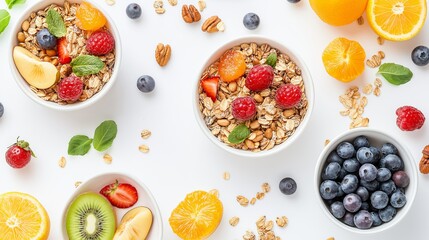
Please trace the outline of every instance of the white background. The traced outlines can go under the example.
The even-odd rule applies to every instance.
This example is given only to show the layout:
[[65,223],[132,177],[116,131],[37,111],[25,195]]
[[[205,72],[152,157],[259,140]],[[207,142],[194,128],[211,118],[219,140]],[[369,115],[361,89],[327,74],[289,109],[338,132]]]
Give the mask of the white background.
[[[423,146],[429,143],[428,122],[420,131],[402,133],[395,124],[395,109],[403,105],[412,105],[420,109],[429,117],[429,105],[427,92],[429,67],[417,67],[411,62],[410,53],[415,46],[429,43],[429,27],[427,23],[419,36],[405,43],[387,42],[381,47],[367,22],[362,26],[353,23],[344,27],[332,27],[319,20],[305,0],[295,5],[283,0],[207,0],[207,8],[202,14],[203,20],[217,14],[227,24],[225,33],[206,34],[200,30],[201,23],[185,24],[181,18],[181,5],[185,3],[197,4],[197,0],[179,2],[178,6],[172,7],[165,1],[166,14],[157,15],[152,7],[153,1],[138,0],[144,10],[141,19],[134,21],[125,16],[125,8],[132,1],[120,0],[112,7],[99,0],[99,4],[113,17],[121,34],[123,57],[118,80],[107,96],[89,108],[74,112],[59,112],[39,106],[24,95],[14,81],[9,69],[8,56],[12,27],[24,9],[35,1],[27,0],[26,6],[16,6],[11,12],[12,17],[10,25],[0,37],[0,101],[5,107],[5,114],[0,120],[0,148],[2,153],[18,136],[29,141],[38,158],[34,158],[26,168],[19,170],[10,168],[1,156],[0,165],[0,192],[19,191],[30,193],[41,201],[49,213],[52,225],[50,239],[60,239],[61,213],[69,196],[75,191],[74,182],[86,180],[101,173],[118,171],[135,175],[151,189],[161,209],[164,223],[164,239],[178,239],[172,232],[167,220],[171,211],[189,192],[199,189],[208,190],[217,188],[224,206],[224,216],[220,226],[210,239],[240,239],[247,229],[255,230],[255,222],[262,214],[271,220],[286,214],[290,222],[286,229],[274,229],[282,239],[325,239],[333,235],[336,239],[403,239],[407,237],[426,240],[429,190],[429,176],[418,175],[420,183],[415,203],[407,216],[397,226],[386,232],[369,236],[356,235],[341,229],[328,220],[317,204],[313,183],[314,167],[325,141],[348,129],[349,119],[338,114],[342,107],[337,98],[351,85],[361,86],[375,80],[376,70],[367,68],[361,77],[349,84],[344,84],[329,77],[322,66],[321,55],[326,45],[335,38],[341,36],[360,41],[369,57],[380,49],[386,53],[386,62],[395,62],[410,67],[414,74],[413,80],[402,86],[393,86],[384,81],[380,97],[370,96],[364,115],[370,118],[370,127],[387,131],[406,144],[418,164]],[[299,53],[310,69],[315,86],[316,98],[312,119],[300,138],[288,149],[268,158],[260,159],[246,159],[234,156],[216,147],[200,130],[194,118],[192,102],[198,72],[209,54],[229,40],[251,34],[257,34],[273,38]],[[107,151],[114,159],[110,166],[102,161],[103,154],[93,150],[84,157],[67,157],[67,143],[76,134],[92,135],[96,126],[106,119],[117,121],[119,131],[113,147]],[[272,191],[254,206],[243,208],[234,199],[239,194],[251,196],[258,192],[263,181],[272,184]],[[160,68],[154,59],[154,50],[158,42],[171,44],[172,56],[168,66]],[[156,90],[150,94],[142,94],[136,87],[137,77],[147,73],[156,79]],[[279,181],[286,176],[294,177],[298,184],[298,191],[292,196],[282,195],[277,187]],[[262,22],[256,31],[248,31],[242,24],[243,15],[252,11],[259,14]],[[233,216],[239,216],[241,220],[236,228],[229,227],[228,220]],[[141,129],[149,129],[154,134],[147,140],[140,139]],[[145,154],[138,152],[138,146],[144,143],[150,147],[150,153]],[[61,155],[67,158],[67,166],[63,169],[57,165]],[[222,175],[225,170],[231,173],[230,181],[223,180]],[[6,8],[5,2],[1,1],[0,8]]]

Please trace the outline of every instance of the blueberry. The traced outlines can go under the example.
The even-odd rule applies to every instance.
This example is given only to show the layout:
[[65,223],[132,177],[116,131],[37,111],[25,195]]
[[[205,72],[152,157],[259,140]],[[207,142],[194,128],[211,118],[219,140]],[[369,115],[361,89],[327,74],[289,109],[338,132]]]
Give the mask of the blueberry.
[[396,209],[389,205],[385,208],[379,211],[379,215],[380,219],[384,222],[388,222],[391,221],[396,214]]
[[326,200],[332,199],[334,198],[338,195],[339,189],[339,184],[338,184],[334,181],[330,180],[326,180],[322,182],[319,189],[320,191],[321,197]]
[[391,176],[391,171],[389,169],[385,168],[379,168],[377,171],[377,175],[376,180],[380,182],[384,182],[390,179],[392,175]]
[[360,179],[369,182],[375,180],[377,175],[377,169],[374,165],[369,163],[366,163],[362,165],[359,170],[359,175]]
[[381,150],[382,156],[386,156],[390,154],[394,154],[396,155],[398,154],[398,150],[397,149],[393,144],[389,143],[386,143],[382,145]]
[[364,147],[368,147],[370,146],[368,138],[362,135],[357,137],[353,140],[353,147],[354,145],[355,149],[358,149]]
[[279,188],[282,193],[286,195],[290,195],[294,193],[297,189],[297,185],[294,179],[287,177],[281,180],[279,184]]
[[343,168],[341,168],[338,178],[338,180],[342,180],[347,174],[350,174]]
[[384,167],[388,169],[393,172],[400,170],[403,168],[403,163],[402,159],[398,156],[394,154],[388,154],[380,160],[380,167]]
[[353,227],[355,227],[354,220],[354,214],[349,212],[346,212],[346,213],[343,218],[342,221],[347,225]]
[[330,162],[326,167],[324,173],[324,178],[326,179],[333,180],[337,179],[340,173],[341,169],[341,165],[335,162]]
[[3,116],[4,112],[4,107],[2,103],[0,103],[0,118]]
[[338,191],[337,197],[343,197],[345,194],[340,185],[340,183],[336,183],[339,184],[340,188],[339,186]]
[[368,202],[362,202],[362,204],[360,210],[367,210],[367,212],[370,208],[370,206]]
[[346,195],[343,200],[343,204],[346,210],[353,213],[358,211],[360,208],[362,204],[361,198],[356,194],[355,193],[351,193],[347,195]]
[[360,210],[354,217],[354,223],[358,229],[367,229],[371,228],[372,224],[373,224],[373,220],[370,213],[366,210]]
[[327,159],[327,163],[336,162],[340,164],[341,165],[342,165],[344,160],[340,157],[338,155],[335,150],[333,151],[328,155]]
[[362,180],[361,179],[360,184],[361,186],[365,187],[368,191],[373,192],[377,190],[379,186],[379,182],[375,180],[369,182]]
[[146,75],[142,75],[144,76],[139,77],[137,81],[137,88],[142,92],[143,92],[147,93],[153,91],[155,87],[155,83],[154,79],[150,76]]
[[142,13],[142,11],[140,5],[136,3],[132,3],[127,6],[126,11],[127,16],[132,19],[136,19],[140,17]]
[[344,159],[348,159],[354,156],[356,152],[352,144],[348,142],[341,142],[337,147],[336,149],[337,153],[340,157]]
[[243,21],[243,23],[246,28],[250,30],[254,30],[255,29],[259,26],[260,22],[260,19],[258,15],[254,13],[248,13],[244,16]]
[[406,203],[407,202],[405,194],[400,191],[395,191],[392,195],[390,199],[390,204],[395,208],[402,208]]
[[297,3],[301,1],[299,0],[288,0],[288,2],[293,3]]
[[402,171],[398,171],[393,174],[392,179],[397,187],[402,188],[404,188],[408,186],[410,181],[410,179],[406,172]]
[[391,195],[396,189],[395,183],[391,180],[388,180],[388,181],[381,183],[380,188],[380,190],[384,192],[388,195]]
[[53,49],[56,47],[57,43],[57,38],[48,31],[48,29],[44,28],[45,29],[41,29],[37,34],[36,38],[38,43],[41,48],[46,49]]
[[376,163],[380,160],[381,156],[381,153],[379,149],[375,147],[371,147],[373,146],[369,147],[371,152],[372,152],[373,156],[374,160],[373,158],[374,163]]
[[354,158],[344,160],[343,167],[347,172],[352,173],[356,172],[358,171],[360,167],[360,163]]
[[424,66],[428,64],[429,62],[429,48],[425,46],[417,46],[417,47],[413,49],[411,56],[414,63],[419,66]]
[[378,226],[382,224],[383,224],[383,223],[379,216],[378,212],[371,212],[371,216],[373,220],[373,227]]
[[372,193],[370,198],[371,204],[375,209],[382,209],[386,207],[388,205],[389,199],[388,195],[385,192],[381,191],[377,191],[373,193]]
[[355,175],[351,174],[347,174],[343,179],[340,186],[341,186],[342,191],[347,194],[350,193],[355,192],[358,187],[358,183],[359,183],[358,179]]
[[364,187],[360,186],[356,191],[356,194],[360,196],[362,200],[363,201],[367,201],[369,198],[369,194],[368,190]]
[[370,149],[371,148],[366,147],[362,147],[357,151],[356,156],[357,160],[362,164],[367,163],[374,163],[374,156]]
[[339,219],[344,217],[343,216],[345,215],[346,211],[344,207],[342,202],[338,201],[336,201],[330,205],[330,210],[333,216]]

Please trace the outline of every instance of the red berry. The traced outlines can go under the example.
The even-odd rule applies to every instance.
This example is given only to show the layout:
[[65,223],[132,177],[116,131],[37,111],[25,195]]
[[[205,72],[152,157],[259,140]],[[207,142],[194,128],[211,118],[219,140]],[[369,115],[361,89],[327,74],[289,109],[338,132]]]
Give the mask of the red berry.
[[215,76],[213,77],[211,77],[201,80],[201,85],[203,89],[207,96],[211,98],[213,102],[215,102],[217,98],[217,94],[219,83],[219,77]]
[[82,80],[78,77],[74,76],[70,76],[63,79],[58,83],[57,87],[58,97],[63,100],[66,101],[73,101],[73,102],[78,100],[82,94],[83,90],[83,84]]
[[291,108],[295,107],[301,101],[302,93],[300,87],[296,85],[291,84],[288,84],[281,86],[276,92],[275,98],[276,102],[280,107],[284,109]]
[[61,37],[63,38],[58,39],[57,43],[57,47],[59,62],[62,64],[66,64],[70,63],[72,59],[71,58],[67,49],[67,44],[68,46],[67,40],[65,37]]
[[251,97],[239,97],[234,100],[231,105],[232,111],[232,115],[238,120],[245,121],[250,119],[253,118],[256,113],[256,105],[254,99]]
[[404,131],[412,131],[418,129],[419,129],[423,126],[425,119],[425,117],[421,111],[411,106],[405,106],[398,108],[396,111],[397,118],[396,123],[399,128]]
[[31,159],[32,155],[34,155],[31,150],[28,143],[22,140],[20,140],[7,149],[5,156],[6,160],[6,161],[11,167],[16,168],[22,168],[28,164]]
[[97,31],[92,34],[89,38],[86,43],[86,50],[91,54],[99,56],[100,55],[104,55],[112,51],[115,45],[115,41],[112,35],[107,31]]
[[111,184],[107,185],[100,190],[100,194],[101,194],[106,197],[113,206],[120,208],[128,208],[134,205],[138,200],[138,193],[136,188],[130,184],[126,183],[119,183],[117,179],[116,182]]
[[246,78],[245,85],[247,88],[253,91],[261,91],[268,88],[271,84],[274,78],[274,72],[272,67],[268,65],[259,65],[252,67],[252,68],[249,72]]

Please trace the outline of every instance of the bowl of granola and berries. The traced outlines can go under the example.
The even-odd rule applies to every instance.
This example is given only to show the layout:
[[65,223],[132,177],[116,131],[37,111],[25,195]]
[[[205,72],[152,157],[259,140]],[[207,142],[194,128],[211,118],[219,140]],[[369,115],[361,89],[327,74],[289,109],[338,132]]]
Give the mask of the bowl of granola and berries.
[[240,156],[253,157],[266,156],[280,151],[294,142],[303,131],[309,120],[313,108],[314,96],[313,84],[310,74],[301,58],[289,48],[268,38],[257,36],[250,36],[241,38],[228,42],[214,52],[205,63],[198,77],[194,109],[197,121],[205,134],[216,145],[232,153]]
[[11,44],[10,63],[12,72],[17,83],[24,93],[37,103],[50,108],[60,110],[72,110],[81,109],[92,104],[104,96],[111,88],[117,76],[121,58],[121,45],[118,31],[110,17],[92,2],[79,0],[45,0],[37,3],[29,7],[18,21],[13,32]]

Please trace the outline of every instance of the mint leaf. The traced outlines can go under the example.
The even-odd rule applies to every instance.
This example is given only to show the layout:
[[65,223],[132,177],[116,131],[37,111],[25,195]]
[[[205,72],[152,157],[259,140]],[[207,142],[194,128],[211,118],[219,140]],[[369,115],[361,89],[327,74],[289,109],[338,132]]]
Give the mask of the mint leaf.
[[56,10],[52,9],[51,9],[47,11],[46,22],[48,25],[48,29],[51,34],[58,38],[65,36],[67,32],[66,27],[64,21],[62,17]]
[[68,154],[71,155],[85,155],[90,150],[93,139],[90,139],[89,137],[82,135],[77,135],[73,137],[72,137],[70,141],[69,140],[68,150]]
[[246,125],[242,124],[237,126],[236,126],[229,135],[228,137],[228,141],[233,144],[236,144],[241,143],[250,135],[250,131],[248,127]]
[[117,127],[116,123],[112,120],[107,120],[103,122],[96,128],[94,135],[94,139],[93,144],[94,148],[98,151],[103,151],[108,149],[112,144],[117,134]]
[[70,64],[72,68],[73,73],[78,76],[84,76],[92,74],[96,74],[104,68],[105,63],[98,58],[98,57],[90,55],[81,55],[74,59]]
[[6,3],[9,9],[11,9],[14,5],[18,4],[22,4],[26,2],[26,0],[5,0]]
[[393,63],[383,63],[379,68],[379,69],[378,73],[382,75],[388,82],[395,85],[399,85],[404,84],[410,81],[413,76],[413,74],[410,69],[407,68],[401,65]]
[[271,53],[267,58],[265,64],[269,65],[274,68],[275,68],[277,60],[277,54],[275,53]]
[[5,30],[8,25],[10,21],[10,14],[8,13],[9,12],[3,9],[0,9],[0,34]]

